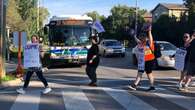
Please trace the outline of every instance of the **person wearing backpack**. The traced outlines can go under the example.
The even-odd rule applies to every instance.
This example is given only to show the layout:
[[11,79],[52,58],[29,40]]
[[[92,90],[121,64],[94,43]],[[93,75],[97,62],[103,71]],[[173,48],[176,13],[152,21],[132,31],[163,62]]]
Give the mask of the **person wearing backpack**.
[[135,39],[138,44],[138,48],[143,49],[144,49],[144,64],[145,62],[144,66],[145,66],[144,70],[138,70],[137,76],[135,81],[129,86],[129,89],[134,90],[138,89],[137,88],[137,86],[141,80],[143,74],[145,71],[150,82],[150,86],[148,90],[146,91],[153,91],[155,90],[154,83],[154,77],[152,73],[152,71],[154,63],[155,56],[154,55],[154,43],[151,30],[152,31],[151,27],[150,25],[146,31],[146,33],[143,33],[139,35],[139,39],[135,37]]

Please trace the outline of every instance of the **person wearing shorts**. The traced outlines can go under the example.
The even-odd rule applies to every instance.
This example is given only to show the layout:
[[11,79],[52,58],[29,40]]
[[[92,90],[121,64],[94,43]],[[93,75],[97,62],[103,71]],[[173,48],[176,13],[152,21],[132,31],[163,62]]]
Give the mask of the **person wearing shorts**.
[[151,91],[155,90],[154,83],[154,78],[152,72],[155,58],[154,53],[154,43],[151,31],[151,26],[147,29],[146,33],[143,33],[139,35],[139,39],[135,37],[135,39],[138,44],[137,48],[143,48],[144,50],[144,58],[145,66],[144,70],[138,70],[137,76],[135,81],[134,82],[134,83],[129,86],[129,89],[134,90],[138,89],[137,88],[137,86],[141,80],[143,74],[145,71],[150,82],[150,86],[148,90],[146,91]]

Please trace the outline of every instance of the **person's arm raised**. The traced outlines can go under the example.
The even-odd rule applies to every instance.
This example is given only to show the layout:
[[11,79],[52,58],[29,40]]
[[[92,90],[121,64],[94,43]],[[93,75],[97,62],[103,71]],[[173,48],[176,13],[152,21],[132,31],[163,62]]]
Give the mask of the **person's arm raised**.
[[150,43],[150,47],[152,47],[154,42],[153,41],[152,31],[152,27],[150,26],[148,30],[149,41]]

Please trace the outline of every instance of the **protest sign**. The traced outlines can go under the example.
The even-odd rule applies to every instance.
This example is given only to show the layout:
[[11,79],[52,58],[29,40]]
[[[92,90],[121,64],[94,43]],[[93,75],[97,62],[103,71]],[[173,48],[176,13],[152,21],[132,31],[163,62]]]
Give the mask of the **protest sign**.
[[185,59],[187,52],[186,50],[181,49],[177,49],[175,56],[175,69],[179,71],[183,71],[185,63]]
[[32,44],[27,44],[24,49],[24,68],[35,67],[40,67],[41,66],[40,62],[40,58],[39,53],[40,55],[39,50],[39,44],[32,43],[34,44],[30,43]]
[[99,20],[97,20],[93,23],[92,28],[94,29],[99,33],[105,32],[105,30],[103,26],[102,25]]
[[138,48],[138,52],[137,56],[138,60],[138,70],[140,70],[144,71],[145,70],[145,66],[144,55],[144,48]]

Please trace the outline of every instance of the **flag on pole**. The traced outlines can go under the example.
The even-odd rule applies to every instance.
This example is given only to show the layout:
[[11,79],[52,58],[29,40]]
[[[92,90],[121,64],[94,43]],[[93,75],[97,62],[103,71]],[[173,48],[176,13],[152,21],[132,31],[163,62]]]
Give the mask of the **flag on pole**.
[[94,29],[99,33],[105,32],[105,30],[103,26],[102,25],[99,20],[97,20],[93,23],[92,28]]

